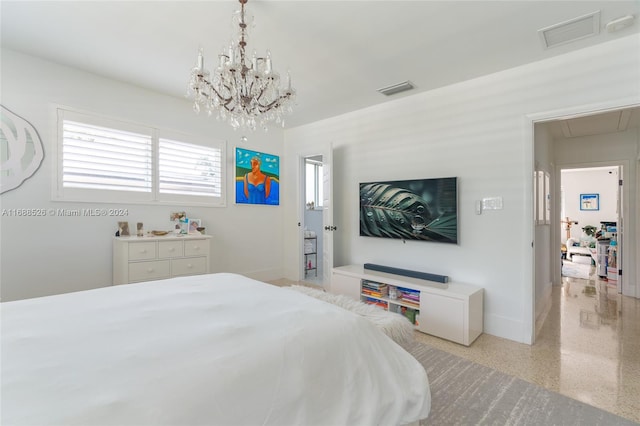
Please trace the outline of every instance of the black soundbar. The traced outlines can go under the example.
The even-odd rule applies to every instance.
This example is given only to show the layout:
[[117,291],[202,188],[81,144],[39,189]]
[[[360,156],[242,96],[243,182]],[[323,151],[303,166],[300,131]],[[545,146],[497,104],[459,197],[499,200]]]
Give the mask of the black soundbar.
[[448,276],[441,275],[417,271],[408,270],[375,264],[365,263],[364,265],[364,269],[374,270],[379,272],[383,272],[393,274],[420,279],[437,282],[444,283],[448,283]]

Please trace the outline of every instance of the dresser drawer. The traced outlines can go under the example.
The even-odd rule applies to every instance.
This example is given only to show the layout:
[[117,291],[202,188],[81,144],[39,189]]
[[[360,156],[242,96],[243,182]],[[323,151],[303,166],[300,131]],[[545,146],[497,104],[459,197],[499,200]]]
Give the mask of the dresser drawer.
[[128,260],[137,260],[156,259],[156,242],[137,242],[135,243],[129,243]]
[[198,274],[203,274],[207,272],[207,257],[193,257],[195,258],[175,259],[171,260],[172,272],[172,276],[178,276]]
[[185,256],[205,256],[209,254],[209,241],[205,239],[200,240],[184,241]]
[[183,257],[183,241],[162,241],[158,243],[158,257],[160,258]]
[[170,277],[170,260],[165,260],[163,261],[137,262],[128,264],[129,274],[129,282],[144,281],[166,278]]

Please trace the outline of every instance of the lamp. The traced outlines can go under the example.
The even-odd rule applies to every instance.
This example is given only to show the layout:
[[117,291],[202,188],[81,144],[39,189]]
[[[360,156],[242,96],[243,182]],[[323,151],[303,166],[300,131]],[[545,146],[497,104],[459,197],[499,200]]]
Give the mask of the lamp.
[[267,124],[274,121],[284,127],[284,116],[291,113],[296,93],[292,87],[289,72],[287,75],[285,88],[280,89],[280,75],[273,70],[270,52],[268,50],[265,57],[258,57],[255,51],[249,61],[245,51],[247,43],[248,27],[252,22],[252,17],[245,14],[245,5],[248,0],[239,0],[242,8],[234,13],[233,24],[238,26],[238,32],[227,50],[218,55],[219,64],[212,74],[204,68],[204,58],[202,49],[200,49],[195,66],[192,70],[188,86],[187,96],[193,95],[195,112],[199,113],[202,108],[206,109],[211,116],[217,110],[217,118],[230,124],[234,129],[243,128],[255,130],[258,123],[267,132]]

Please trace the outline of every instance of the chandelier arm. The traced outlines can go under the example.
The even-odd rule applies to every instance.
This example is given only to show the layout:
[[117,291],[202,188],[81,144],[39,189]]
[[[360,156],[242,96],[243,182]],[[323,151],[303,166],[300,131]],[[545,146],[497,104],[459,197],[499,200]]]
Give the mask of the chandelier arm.
[[278,108],[282,102],[288,100],[292,94],[288,93],[284,95],[280,95],[278,98],[267,104],[262,104],[258,103],[258,105],[262,108],[261,112],[265,112],[273,108]]
[[[226,98],[220,94],[213,84],[207,80],[203,78],[201,78],[202,82],[214,93],[221,102],[221,105],[226,105],[230,103],[233,99],[233,97],[229,96],[231,97]],[[198,91],[204,96],[207,98],[211,98],[211,96],[205,92],[202,91],[198,89],[195,90]],[[224,86],[229,90],[232,89],[227,85]]]

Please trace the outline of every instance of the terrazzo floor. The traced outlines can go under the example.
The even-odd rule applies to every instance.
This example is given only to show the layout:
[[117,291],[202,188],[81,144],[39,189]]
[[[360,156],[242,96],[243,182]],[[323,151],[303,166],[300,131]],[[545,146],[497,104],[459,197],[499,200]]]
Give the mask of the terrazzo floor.
[[640,300],[619,295],[614,287],[592,275],[589,280],[563,277],[563,285],[552,289],[552,307],[532,346],[515,342],[483,333],[469,348],[417,332],[416,339],[422,342],[522,379],[636,422],[640,422]]
[[[636,422],[640,422],[640,300],[617,294],[615,287],[593,275],[593,271],[589,280],[563,277],[562,286],[552,287],[552,307],[536,338],[536,343],[532,346],[515,342],[483,333],[469,348],[418,332],[414,334],[418,341],[522,379]],[[289,285],[295,282],[279,280],[271,283],[278,285]]]

